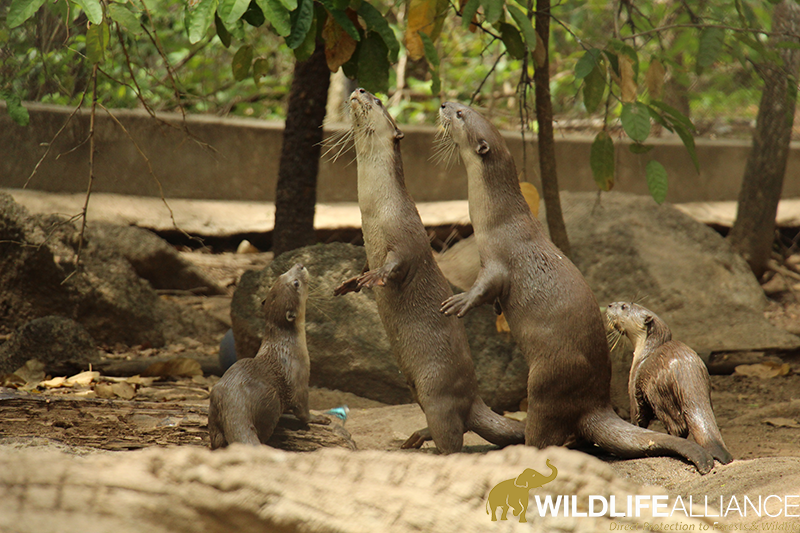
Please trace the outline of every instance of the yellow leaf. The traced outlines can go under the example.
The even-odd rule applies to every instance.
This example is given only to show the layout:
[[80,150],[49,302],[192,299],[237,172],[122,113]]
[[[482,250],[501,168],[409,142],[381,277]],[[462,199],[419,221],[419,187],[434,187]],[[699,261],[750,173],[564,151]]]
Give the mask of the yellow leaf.
[[328,67],[331,72],[335,72],[351,58],[356,49],[357,43],[332,17],[328,17],[322,31],[322,37],[325,42],[325,54]]
[[620,55],[619,58],[620,78],[621,100],[625,103],[631,103],[636,101],[637,87],[634,77],[633,61],[625,55]]
[[496,328],[499,333],[510,333],[510,328],[504,315],[505,314],[499,314],[496,320]]
[[534,217],[538,217],[540,198],[537,188],[532,184],[528,182],[521,182],[520,185],[521,191]]
[[645,82],[651,99],[660,99],[662,92],[664,83],[664,79],[666,72],[661,62],[656,59],[652,59],[650,63],[649,67],[645,76]]
[[417,60],[424,57],[424,46],[419,35],[420,30],[430,37],[431,41],[435,42],[440,32],[445,18],[444,14],[449,7],[449,0],[409,0],[407,15],[408,22],[405,37],[405,43],[410,59]]

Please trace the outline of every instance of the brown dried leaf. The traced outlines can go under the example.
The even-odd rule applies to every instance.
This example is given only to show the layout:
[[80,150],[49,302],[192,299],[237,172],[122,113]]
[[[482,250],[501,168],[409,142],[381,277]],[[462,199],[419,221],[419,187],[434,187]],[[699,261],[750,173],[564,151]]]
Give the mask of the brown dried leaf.
[[185,358],[177,358],[164,362],[158,362],[151,365],[140,375],[143,377],[191,377],[197,375],[202,375],[202,369],[199,362],[193,359]]
[[23,366],[13,372],[16,375],[27,383],[35,383],[37,384],[45,378],[44,365],[45,364],[35,359],[30,359]]
[[634,77],[633,61],[625,55],[619,55],[620,80],[621,100],[625,103],[631,103],[636,101],[637,87]]
[[786,363],[782,364],[770,361],[766,361],[762,363],[749,365],[740,365],[735,368],[735,374],[751,377],[757,377],[763,379],[769,379],[777,377],[790,375],[792,371],[790,365]]
[[645,76],[645,83],[651,99],[661,99],[661,95],[663,90],[664,80],[666,72],[661,62],[656,59],[652,59]]
[[793,419],[777,417],[763,420],[763,422],[769,425],[776,427],[800,428],[800,423]]
[[85,371],[70,377],[66,379],[64,386],[70,387],[75,386],[87,386],[100,377],[100,373],[96,371]]
[[24,379],[17,375],[12,373],[13,374],[0,374],[0,387],[17,388],[24,386],[27,383]]
[[[442,11],[442,2],[438,0],[409,0],[407,15],[407,27],[405,37],[405,43],[409,57],[414,60],[418,60],[425,56],[423,43],[419,35],[420,30],[428,35],[434,43],[441,28],[440,18],[436,16]],[[450,5],[445,1],[443,5],[445,9]]]
[[351,58],[356,49],[357,44],[355,40],[347,34],[338,22],[332,17],[328,17],[322,31],[322,37],[325,42],[325,54],[328,67],[331,72],[335,72]]
[[96,384],[94,388],[95,393],[97,397],[105,399],[110,399],[115,397],[113,389],[114,384],[110,383],[101,382]]
[[49,389],[63,387],[67,387],[72,385],[67,384],[67,377],[59,376],[46,381],[43,381],[38,384],[41,386],[43,386]]
[[111,389],[114,394],[119,397],[128,400],[132,399],[136,395],[135,388],[131,385],[126,382],[119,382],[111,385]]

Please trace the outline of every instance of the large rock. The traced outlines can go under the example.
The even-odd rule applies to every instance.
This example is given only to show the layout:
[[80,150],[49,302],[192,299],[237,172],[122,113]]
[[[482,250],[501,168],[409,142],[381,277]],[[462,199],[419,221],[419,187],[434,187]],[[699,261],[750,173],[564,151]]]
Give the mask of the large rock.
[[[363,248],[339,243],[307,247],[283,254],[261,272],[250,271],[244,274],[232,299],[231,316],[237,352],[240,357],[253,357],[258,349],[263,328],[260,303],[276,278],[297,262],[307,265],[311,276],[306,328],[311,364],[311,383],[316,386],[338,389],[387,403],[405,403],[413,401],[407,385],[392,356],[371,289],[339,297],[333,297],[333,290],[340,282],[360,273],[366,258]],[[526,395],[527,368],[521,355],[508,334],[496,332],[494,311],[487,307],[472,312],[465,321],[482,397],[487,404],[497,409],[517,410],[520,402]]]
[[72,320],[57,316],[46,316],[32,321],[15,331],[7,341],[0,346],[0,374],[14,372],[27,361],[34,358],[44,363],[46,372],[55,375],[71,375],[87,369],[90,362],[97,358],[97,349],[94,340],[84,327]]
[[[236,532],[373,533],[475,533],[491,531],[539,533],[557,531],[579,532],[620,530],[697,531],[710,525],[704,520],[680,511],[671,516],[653,512],[652,496],[661,496],[662,511],[676,506],[675,496],[658,487],[644,487],[616,475],[608,465],[586,454],[561,448],[537,449],[518,445],[486,454],[437,455],[373,451],[353,452],[331,447],[309,453],[290,453],[264,446],[235,445],[218,451],[187,446],[118,453],[91,454],[83,457],[33,449],[0,450],[0,529],[5,532],[52,531],[55,523],[60,531],[129,533]],[[504,481],[516,479],[528,467],[546,476],[550,471],[547,460],[558,470],[556,479],[522,494],[529,498],[526,523],[509,511],[505,520],[491,521],[487,499],[492,488]],[[576,496],[573,509],[583,515],[575,516],[561,505],[555,516],[538,510],[536,498],[560,502],[567,495]],[[642,495],[645,504],[626,514],[625,502],[634,495]],[[586,516],[591,495],[602,499],[593,508],[600,516]],[[737,525],[735,520],[713,518],[720,528]],[[672,469],[692,468],[671,458]],[[605,505],[614,498],[616,515]],[[768,508],[774,517],[776,504]]]
[[[774,348],[790,349],[800,346],[800,338],[770,324],[763,315],[767,302],[763,291],[744,260],[732,251],[726,240],[710,228],[669,205],[659,206],[649,197],[618,193],[595,194],[561,192],[561,200],[575,264],[582,272],[602,307],[614,301],[638,301],[665,320],[676,338],[705,354],[712,351],[759,350]],[[463,288],[471,287],[480,266],[476,242],[471,236],[439,255],[438,262],[449,280]],[[627,379],[632,358],[630,348],[623,341],[612,353],[614,371],[612,393],[615,406],[622,413],[628,412]]]
[[76,272],[74,266],[78,245],[78,232],[74,225],[58,216],[32,217],[8,195],[0,193],[0,330],[10,331],[36,318],[49,315],[57,315],[74,319],[85,327],[97,342],[113,345],[117,343],[132,345],[145,344],[160,346],[168,340],[189,336],[211,339],[225,330],[221,324],[195,311],[158,296],[148,282],[138,277],[127,260],[111,247],[99,245],[86,238],[82,254],[82,269]]
[[92,223],[88,229],[88,238],[97,246],[115,249],[129,262],[138,276],[148,281],[155,290],[177,290],[206,295],[221,295],[227,292],[216,283],[207,277],[200,269],[183,259],[177,251],[159,236],[146,229],[130,226],[123,226],[106,223]]

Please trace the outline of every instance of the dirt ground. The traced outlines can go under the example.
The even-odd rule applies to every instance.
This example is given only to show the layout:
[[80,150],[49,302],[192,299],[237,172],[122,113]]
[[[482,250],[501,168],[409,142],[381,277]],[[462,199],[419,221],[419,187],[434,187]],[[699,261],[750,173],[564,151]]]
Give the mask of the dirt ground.
[[[47,446],[82,454],[100,450],[117,451],[156,446],[208,446],[207,409],[210,390],[218,378],[209,372],[214,368],[218,346],[200,344],[188,338],[185,343],[154,349],[107,347],[98,373],[68,386],[46,386],[14,388],[0,386],[0,445],[16,447]],[[800,456],[800,354],[794,353],[770,353],[770,360],[789,365],[790,373],[773,377],[756,377],[737,374],[712,376],[712,397],[719,427],[730,450],[736,459]],[[359,449],[396,450],[411,432],[425,426],[424,415],[416,405],[389,406],[344,392],[314,389],[311,394],[311,409],[321,411],[347,404],[351,410],[345,425]],[[191,253],[187,255],[214,277],[231,287],[245,269],[263,267],[270,259],[269,254],[251,255]],[[774,324],[794,332],[800,331],[800,304],[791,289],[774,293],[766,315]],[[159,377],[159,373],[148,379],[127,377],[140,373],[152,363],[177,358],[195,359],[202,363],[183,370],[184,376]],[[468,434],[465,442],[468,451],[481,452],[492,447],[476,435]],[[226,299],[217,298],[212,306],[217,314],[225,314]],[[203,306],[196,296],[185,298],[186,305]],[[664,429],[656,424],[651,429]]]

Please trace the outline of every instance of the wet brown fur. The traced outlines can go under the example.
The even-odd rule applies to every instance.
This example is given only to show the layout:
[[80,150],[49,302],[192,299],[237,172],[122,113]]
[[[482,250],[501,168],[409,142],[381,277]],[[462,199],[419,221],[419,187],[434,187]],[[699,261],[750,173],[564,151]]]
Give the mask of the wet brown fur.
[[363,274],[345,282],[336,290],[337,294],[373,287],[379,313],[398,364],[415,398],[425,413],[428,427],[411,436],[402,447],[418,447],[431,437],[441,453],[459,452],[463,444],[463,434],[470,429],[494,444],[505,445],[524,441],[524,425],[493,413],[479,397],[477,381],[463,323],[452,317],[447,317],[438,312],[440,302],[452,295],[449,284],[433,259],[429,239],[414,203],[405,186],[400,145],[402,133],[378,99],[363,89],[357,89],[350,97],[359,176],[359,203],[362,215],[362,227],[369,268]]
[[211,450],[236,442],[255,445],[267,443],[283,413],[290,411],[303,422],[328,423],[328,418],[310,414],[308,406],[308,385],[310,365],[305,336],[305,310],[308,291],[308,273],[304,266],[297,264],[277,279],[263,302],[265,321],[264,339],[256,356],[239,360],[229,368],[211,391],[208,422]]
[[713,468],[713,458],[696,444],[674,437],[638,428],[620,419],[613,411],[610,400],[611,364],[604,326],[596,299],[578,269],[547,237],[539,221],[532,217],[521,193],[514,161],[500,133],[489,121],[467,106],[447,102],[440,108],[440,118],[446,136],[457,144],[468,175],[470,213],[483,266],[471,290],[442,301],[442,313],[461,317],[472,308],[480,305],[498,303],[529,365],[526,444],[542,448],[551,445],[564,445],[583,438],[621,457],[676,455],[688,458],[703,474]]
[[706,366],[694,350],[682,342],[673,340],[669,327],[656,315],[642,306],[626,302],[616,302],[609,305],[606,313],[609,326],[621,334],[627,336],[634,346],[634,360],[630,371],[628,387],[632,422],[646,429],[654,418],[659,419],[671,435],[684,438],[690,436],[724,465],[734,460],[723,441],[713,411],[710,394],[710,379]]

